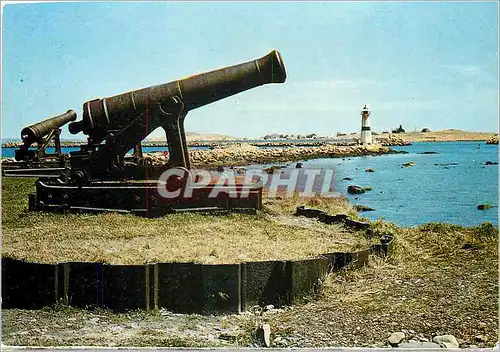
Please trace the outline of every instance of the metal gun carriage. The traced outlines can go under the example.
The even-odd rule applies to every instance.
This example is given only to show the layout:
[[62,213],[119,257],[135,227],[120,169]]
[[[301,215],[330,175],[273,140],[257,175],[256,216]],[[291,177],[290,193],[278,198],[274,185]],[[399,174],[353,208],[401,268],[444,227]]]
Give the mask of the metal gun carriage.
[[[62,153],[60,138],[63,126],[77,119],[76,111],[70,110],[62,114],[42,121],[26,127],[21,130],[21,139],[23,143],[19,148],[15,150],[15,162],[11,163],[3,163],[2,168],[3,174],[7,176],[38,176],[42,175],[53,176],[57,176],[65,168],[68,161],[68,156]],[[46,150],[53,143],[55,151],[50,153]],[[36,148],[31,147],[36,143]]]

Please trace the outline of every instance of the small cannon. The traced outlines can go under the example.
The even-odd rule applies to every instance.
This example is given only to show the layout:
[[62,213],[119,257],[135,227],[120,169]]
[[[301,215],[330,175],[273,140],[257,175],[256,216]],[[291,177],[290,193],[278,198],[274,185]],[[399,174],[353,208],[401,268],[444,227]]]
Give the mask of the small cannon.
[[[19,149],[15,151],[15,158],[17,161],[28,160],[32,160],[37,161],[48,156],[54,156],[59,157],[61,154],[60,135],[61,131],[61,127],[70,122],[76,120],[77,116],[76,112],[72,110],[69,110],[62,114],[42,121],[22,129],[21,133],[21,137],[23,144]],[[54,141],[55,153],[47,154],[46,149],[50,142]],[[28,149],[36,142],[38,146],[37,151]]]
[[[61,128],[68,123],[76,120],[77,116],[76,112],[72,110],[68,111],[60,115],[53,117],[23,128],[21,132],[21,138],[23,143],[19,148],[15,150],[15,158],[16,162],[6,163],[2,163],[2,171],[5,176],[32,177],[40,177],[44,176],[53,177],[57,177],[65,168],[67,161],[67,155],[62,153],[60,140]],[[46,149],[53,141],[55,150],[53,153],[48,153]],[[36,149],[31,147],[36,143]]]
[[[280,52],[273,51],[261,58],[232,66],[188,77],[180,80],[141,89],[110,97],[88,101],[83,104],[83,116],[81,121],[73,122],[69,125],[69,133],[76,134],[82,132],[88,136],[88,142],[78,150],[70,153],[70,172],[57,182],[37,181],[37,193],[30,195],[30,208],[48,210],[108,211],[132,212],[149,216],[190,209],[260,209],[262,188],[249,190],[250,196],[245,199],[233,199],[226,194],[214,199],[208,199],[212,186],[196,190],[194,195],[188,199],[183,198],[165,199],[160,196],[156,180],[166,169],[181,168],[187,171],[191,169],[184,127],[184,119],[189,111],[255,87],[270,83],[283,83],[286,79],[286,72]],[[136,157],[142,155],[141,142],[159,126],[165,130],[169,153],[169,161],[164,165],[153,165],[139,162],[139,158],[130,158],[125,155],[131,150],[135,150]],[[240,183],[236,185],[238,192],[243,192],[248,187]]]

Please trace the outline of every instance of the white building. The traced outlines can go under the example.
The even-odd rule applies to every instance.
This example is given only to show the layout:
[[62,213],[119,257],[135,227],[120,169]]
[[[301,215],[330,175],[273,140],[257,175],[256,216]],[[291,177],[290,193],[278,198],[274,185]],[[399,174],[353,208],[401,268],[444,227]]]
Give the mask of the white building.
[[361,112],[362,119],[361,124],[361,139],[360,141],[362,145],[371,145],[372,143],[372,136],[370,124],[369,119],[369,117],[371,113],[368,109],[366,105],[365,105]]

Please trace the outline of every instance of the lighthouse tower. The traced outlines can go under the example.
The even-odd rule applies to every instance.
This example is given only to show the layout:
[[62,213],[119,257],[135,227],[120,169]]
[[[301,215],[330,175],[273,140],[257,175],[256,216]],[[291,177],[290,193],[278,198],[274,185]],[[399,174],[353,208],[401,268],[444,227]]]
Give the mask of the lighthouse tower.
[[372,136],[371,129],[369,121],[369,117],[371,113],[368,109],[366,105],[365,105],[361,112],[362,119],[361,124],[361,144],[364,145],[371,145],[372,143]]

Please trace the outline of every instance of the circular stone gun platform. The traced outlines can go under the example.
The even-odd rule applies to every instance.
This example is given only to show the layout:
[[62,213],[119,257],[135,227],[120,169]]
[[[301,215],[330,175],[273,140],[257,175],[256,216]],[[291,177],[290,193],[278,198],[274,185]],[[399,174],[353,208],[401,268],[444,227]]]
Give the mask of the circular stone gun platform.
[[[97,262],[63,262],[52,264],[38,263],[6,257],[2,257],[2,308],[15,308],[34,309],[57,303],[61,303],[77,307],[104,307],[117,311],[164,308],[173,312],[210,314],[242,312],[255,305],[272,305],[279,307],[292,304],[298,298],[320,292],[323,280],[329,272],[350,266],[355,268],[363,266],[372,252],[386,254],[392,249],[392,239],[382,238],[379,244],[373,244],[356,251],[321,253],[312,258],[300,260],[283,260],[245,261],[229,264],[210,264],[191,262],[163,262],[138,265],[116,265]],[[322,222],[331,224],[338,220],[343,221],[345,226],[365,227],[364,223],[351,223],[348,217],[328,216],[322,211],[299,207],[296,214],[312,218],[316,217]]]
[[[313,218],[291,216],[299,201],[292,199],[266,201],[266,212],[256,216],[237,214],[225,216],[209,216],[198,214],[173,214],[159,219],[148,219],[119,214],[57,214],[26,212],[26,198],[21,196],[33,188],[33,179],[6,179],[3,185],[4,207],[2,211],[2,308],[38,308],[60,302],[78,307],[104,307],[116,310],[165,308],[174,312],[195,313],[217,313],[242,311],[256,304],[288,305],[298,298],[321,289],[321,281],[329,271],[349,265],[358,266],[365,262],[371,250],[379,251],[383,246],[366,237],[367,229],[356,230],[343,224],[326,224],[337,217],[324,217],[323,222]],[[329,198],[305,201],[335,214],[350,209],[346,199]]]

